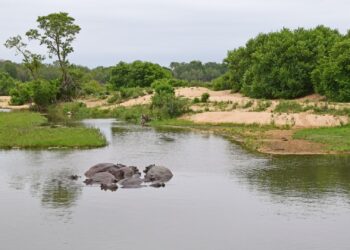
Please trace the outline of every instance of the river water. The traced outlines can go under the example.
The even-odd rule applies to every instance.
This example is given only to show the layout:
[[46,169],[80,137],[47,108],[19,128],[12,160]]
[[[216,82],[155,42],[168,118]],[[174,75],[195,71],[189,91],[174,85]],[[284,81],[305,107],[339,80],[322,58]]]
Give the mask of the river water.
[[[250,153],[219,136],[182,130],[160,130],[129,125],[108,119],[83,121],[88,126],[98,127],[106,136],[109,142],[108,147],[89,150],[62,150],[58,151],[36,150],[0,150],[0,250],[80,250],[113,249],[130,250],[138,249],[165,250],[229,250],[233,249],[266,250],[312,249],[323,250],[350,249],[350,157],[334,156],[271,157]],[[67,177],[72,174],[82,175],[91,166],[100,162],[117,162],[141,167],[154,163],[167,166],[174,172],[174,178],[163,188],[119,189],[115,192],[103,191],[97,186],[84,186],[82,178],[77,181],[71,181]]]

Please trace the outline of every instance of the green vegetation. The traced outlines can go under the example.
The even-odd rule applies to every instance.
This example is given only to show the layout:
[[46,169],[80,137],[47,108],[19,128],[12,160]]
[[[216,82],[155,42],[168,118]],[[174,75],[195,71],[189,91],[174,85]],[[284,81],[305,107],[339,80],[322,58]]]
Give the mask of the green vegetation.
[[136,61],[130,64],[123,62],[119,62],[116,66],[112,68],[111,72],[110,83],[116,90],[123,87],[149,87],[155,81],[160,79],[164,79],[171,78],[171,72],[157,64],[155,64],[148,62]]
[[208,101],[210,97],[209,93],[203,93],[201,97],[201,102],[205,102],[204,103],[208,102]]
[[100,147],[106,145],[106,140],[98,130],[90,128],[78,127],[71,128],[65,127],[54,127],[47,125],[47,119],[38,113],[22,112],[12,112],[8,113],[0,113],[0,148],[48,148],[52,147],[59,148],[83,148]]
[[296,139],[303,139],[319,143],[325,144],[329,150],[342,151],[350,151],[350,126],[348,125],[346,126],[327,128],[303,129],[296,132],[293,137]]
[[293,101],[282,101],[280,102],[279,102],[274,111],[274,112],[281,113],[298,113],[304,111],[304,109],[302,105],[297,102]]
[[209,82],[214,79],[218,77],[226,72],[226,66],[227,65],[213,62],[209,62],[204,64],[199,61],[192,61],[188,63],[181,62],[183,63],[173,62],[169,65],[171,69],[175,78],[188,81],[196,81]]
[[260,112],[265,111],[273,104],[271,103],[273,102],[269,101],[265,100],[267,101],[259,101],[258,100],[257,105],[252,111],[256,112]]
[[0,71],[0,95],[9,95],[11,89],[15,87],[15,80],[7,73],[1,73]]
[[337,101],[350,101],[349,66],[350,44],[348,36],[343,36],[337,31],[323,26],[319,26],[313,29],[306,29],[300,28],[295,30],[283,29],[277,32],[273,32],[266,34],[260,34],[255,38],[248,41],[245,46],[229,52],[225,61],[228,67],[228,72],[213,82],[215,89],[231,89],[236,92],[238,91],[250,97],[273,99],[277,98],[290,99],[307,95],[315,91],[321,94],[325,94],[329,99]]

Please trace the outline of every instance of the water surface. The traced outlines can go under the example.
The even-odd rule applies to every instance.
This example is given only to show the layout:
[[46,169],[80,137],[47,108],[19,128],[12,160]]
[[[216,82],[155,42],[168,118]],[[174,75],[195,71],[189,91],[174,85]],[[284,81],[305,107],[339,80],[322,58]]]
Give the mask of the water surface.
[[[109,141],[109,147],[90,150],[39,151],[23,150],[10,150],[0,151],[0,234],[1,250],[26,250],[117,249],[129,250],[138,249],[188,249],[209,250],[250,249],[264,250],[315,249],[320,250],[349,249],[350,241],[348,234],[350,227],[350,158],[345,156],[313,157],[269,157],[250,153],[220,137],[205,133],[197,133],[180,130],[159,130],[128,125],[107,119],[85,121],[85,125],[99,127]],[[102,191],[96,186],[84,186],[81,179],[73,182],[66,177],[72,174],[82,175],[91,166],[99,162],[118,162],[130,165],[145,166],[153,163],[167,165],[174,173],[174,178],[163,188],[119,189],[115,192]]]

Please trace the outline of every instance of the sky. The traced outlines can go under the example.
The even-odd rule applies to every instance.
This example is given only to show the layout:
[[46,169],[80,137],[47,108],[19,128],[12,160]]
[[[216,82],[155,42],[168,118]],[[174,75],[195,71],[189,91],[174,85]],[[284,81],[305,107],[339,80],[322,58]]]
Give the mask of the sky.
[[[262,32],[269,32],[278,30],[284,27],[291,28],[303,27],[308,28],[321,24],[338,29],[344,34],[350,27],[350,0],[55,0],[0,0],[0,59],[6,59],[20,62],[21,58],[12,51],[5,48],[2,44],[11,36],[24,33],[31,28],[36,27],[36,17],[55,12],[68,12],[82,29],[74,43],[75,52],[68,57],[72,63],[93,67],[114,65],[120,61],[130,62],[136,60],[151,61],[166,66],[173,61],[183,61],[200,60],[204,62],[212,61],[221,62],[225,57],[228,51],[243,45],[249,39]],[[39,49],[33,44],[33,50]]]

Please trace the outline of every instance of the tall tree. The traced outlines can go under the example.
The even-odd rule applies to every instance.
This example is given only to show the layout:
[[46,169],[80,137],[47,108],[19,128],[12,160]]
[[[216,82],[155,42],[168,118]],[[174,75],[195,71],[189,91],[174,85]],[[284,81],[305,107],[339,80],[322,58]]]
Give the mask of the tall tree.
[[76,87],[74,83],[69,75],[68,68],[69,66],[68,55],[74,51],[72,43],[81,29],[78,25],[74,24],[75,19],[69,16],[68,13],[61,12],[59,13],[53,13],[46,16],[39,16],[37,20],[38,25],[38,29],[33,29],[29,30],[26,34],[30,39],[34,39],[39,41],[41,45],[46,45],[50,58],[57,57],[58,62],[62,73],[61,96],[62,98],[67,100],[71,98],[74,93]]
[[30,74],[33,79],[37,79],[38,77],[38,71],[42,63],[45,58],[41,55],[33,53],[27,49],[27,44],[23,42],[22,38],[20,35],[16,35],[18,36],[10,37],[5,43],[5,47],[9,49],[15,49],[16,51],[16,55],[20,55],[19,54],[23,56],[23,63],[25,67],[29,70]]

